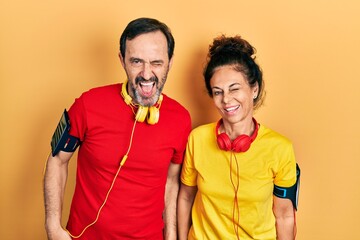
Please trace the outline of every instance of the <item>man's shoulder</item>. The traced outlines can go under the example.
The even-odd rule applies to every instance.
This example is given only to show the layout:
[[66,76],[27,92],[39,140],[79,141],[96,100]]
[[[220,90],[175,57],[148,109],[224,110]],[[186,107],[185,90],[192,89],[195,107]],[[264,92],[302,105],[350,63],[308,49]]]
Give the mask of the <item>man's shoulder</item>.
[[165,108],[175,111],[180,111],[184,113],[189,114],[188,110],[180,103],[176,100],[172,98],[165,94],[163,94],[163,103]]
[[114,84],[113,84],[101,86],[91,88],[87,91],[84,93],[91,94],[95,94],[108,93],[115,92],[119,93],[120,88],[120,84],[118,83]]
[[180,127],[191,128],[191,117],[189,112],[184,106],[174,99],[167,96],[167,95],[163,94],[163,101],[160,108],[160,112],[161,118],[165,119],[169,122],[171,122],[178,128]]
[[120,95],[120,84],[118,83],[116,84],[115,84],[100,86],[92,88],[82,93],[80,97],[89,99],[93,98],[97,98],[99,100],[100,100],[105,97],[115,95]]

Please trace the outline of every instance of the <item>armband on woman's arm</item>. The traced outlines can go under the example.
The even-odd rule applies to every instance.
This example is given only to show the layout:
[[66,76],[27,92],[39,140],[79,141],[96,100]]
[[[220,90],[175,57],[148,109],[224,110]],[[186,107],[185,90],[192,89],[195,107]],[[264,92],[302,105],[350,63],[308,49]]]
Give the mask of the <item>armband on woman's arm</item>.
[[295,209],[297,210],[298,202],[299,191],[300,183],[300,169],[297,163],[296,166],[296,182],[293,186],[289,187],[280,187],[276,185],[274,185],[274,187],[273,194],[277,197],[282,198],[286,198],[291,200]]

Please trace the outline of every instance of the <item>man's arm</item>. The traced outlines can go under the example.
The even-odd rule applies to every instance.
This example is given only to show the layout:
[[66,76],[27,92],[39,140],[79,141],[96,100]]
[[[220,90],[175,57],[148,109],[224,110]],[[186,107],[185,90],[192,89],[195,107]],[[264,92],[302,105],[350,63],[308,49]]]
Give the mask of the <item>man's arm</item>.
[[48,237],[48,239],[53,240],[62,239],[67,240],[67,239],[71,240],[69,234],[62,228],[61,224],[61,220],[63,201],[68,172],[68,164],[71,157],[73,153],[71,151],[70,153],[61,151],[54,157],[50,154],[48,158],[44,175],[44,191],[45,213],[45,226]]
[[294,240],[295,238],[296,231],[295,218],[295,211],[292,203],[289,199],[283,198],[281,198],[274,196],[273,210],[276,220],[276,225],[277,239],[280,240]]
[[196,193],[197,193],[197,187],[195,186],[188,186],[182,183],[181,184],[178,200],[178,232],[179,240],[186,240],[188,236],[188,233],[192,223],[191,218],[191,211]]
[[176,214],[177,200],[179,188],[179,176],[181,168],[181,164],[170,163],[170,167],[169,165],[167,180],[165,188],[165,205],[164,216],[163,216],[165,224],[164,235],[164,239],[167,240],[173,239],[177,239],[177,233]]

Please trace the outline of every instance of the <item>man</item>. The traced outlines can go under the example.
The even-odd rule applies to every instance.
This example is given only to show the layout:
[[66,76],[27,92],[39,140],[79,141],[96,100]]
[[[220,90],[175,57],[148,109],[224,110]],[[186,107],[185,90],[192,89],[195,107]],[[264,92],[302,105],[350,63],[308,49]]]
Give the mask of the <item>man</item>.
[[[155,19],[139,18],[129,23],[121,36],[119,58],[127,76],[127,82],[92,89],[82,94],[69,109],[68,116],[71,127],[68,132],[59,125],[52,142],[52,154],[48,157],[44,180],[44,187],[46,219],[46,229],[49,239],[69,239],[73,238],[88,239],[176,239],[176,202],[179,186],[179,174],[188,135],[191,129],[191,122],[189,112],[177,102],[162,93],[173,58],[174,40],[169,28],[164,24]],[[67,175],[68,163],[77,144],[75,142],[69,151],[72,140],[63,145],[56,135],[66,136],[67,133],[69,139],[80,142],[78,156],[76,185],[66,231],[61,226],[61,210]],[[57,133],[62,130],[62,135]]]

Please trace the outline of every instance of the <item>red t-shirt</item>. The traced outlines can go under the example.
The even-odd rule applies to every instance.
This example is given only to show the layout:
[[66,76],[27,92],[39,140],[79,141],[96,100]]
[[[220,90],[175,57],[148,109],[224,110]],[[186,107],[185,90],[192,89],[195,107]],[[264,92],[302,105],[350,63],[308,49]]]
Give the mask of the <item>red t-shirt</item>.
[[[132,144],[126,163],[121,169],[113,188],[97,222],[85,231],[84,235],[79,239],[162,239],[163,222],[162,217],[164,206],[164,195],[169,163],[182,163],[188,135],[191,129],[191,123],[190,116],[187,110],[174,100],[164,95],[160,110],[159,122],[153,126],[146,123],[136,123]],[[78,154],[76,186],[71,207],[67,228],[73,235],[77,235],[89,224],[93,222],[117,171],[121,160],[128,148],[135,116],[132,110],[124,101],[120,94],[121,84],[107,86],[96,88],[82,94],[69,109],[69,115],[71,127],[70,134],[79,138],[81,142]]]

